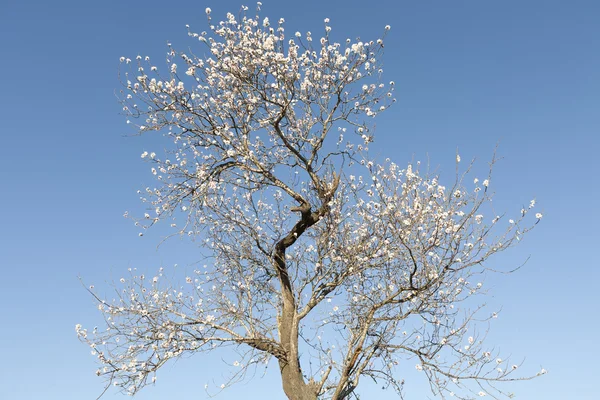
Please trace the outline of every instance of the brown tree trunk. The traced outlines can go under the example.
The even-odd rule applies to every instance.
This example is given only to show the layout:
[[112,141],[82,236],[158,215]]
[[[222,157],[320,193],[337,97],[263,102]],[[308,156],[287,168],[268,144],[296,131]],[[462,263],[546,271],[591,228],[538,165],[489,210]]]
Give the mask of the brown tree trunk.
[[301,208],[302,217],[289,234],[277,243],[273,258],[281,286],[282,302],[282,307],[278,323],[280,342],[286,353],[286,358],[278,358],[283,388],[286,395],[290,400],[317,400],[319,390],[313,382],[307,383],[304,378],[299,361],[298,342],[299,334],[296,304],[292,284],[289,278],[285,257],[286,249],[293,245],[299,236],[309,227],[316,223],[319,218],[318,214],[310,212],[310,206],[306,204]]
[[279,364],[282,381],[283,389],[289,400],[316,400],[318,395],[316,387],[312,384],[307,384],[303,376],[299,361],[298,352],[298,329],[295,308],[289,307],[289,303],[285,302],[282,313],[280,317],[279,326],[280,341],[286,352],[287,356],[285,360],[280,359]]
[[282,307],[278,323],[280,342],[286,353],[286,358],[280,357],[279,362],[283,388],[286,395],[290,400],[317,400],[321,386],[313,381],[306,382],[302,372],[299,360],[298,344],[299,334],[299,321],[296,308],[296,301],[292,284],[288,272],[285,255],[287,249],[292,246],[304,232],[319,221],[323,215],[329,211],[328,204],[335,192],[339,183],[339,176],[335,177],[330,189],[326,194],[323,188],[328,186],[319,183],[319,194],[324,203],[317,212],[312,212],[310,204],[298,196],[301,205],[290,210],[301,213],[301,217],[289,233],[276,244],[273,259],[281,287]]

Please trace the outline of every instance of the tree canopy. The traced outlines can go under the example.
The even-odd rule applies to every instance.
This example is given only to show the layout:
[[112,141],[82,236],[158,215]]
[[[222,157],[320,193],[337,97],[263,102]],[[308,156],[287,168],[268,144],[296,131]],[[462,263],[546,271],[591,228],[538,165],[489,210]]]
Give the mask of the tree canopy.
[[132,395],[154,381],[161,366],[186,354],[208,352],[230,345],[240,356],[231,366],[231,383],[244,378],[248,370],[276,358],[281,374],[283,389],[289,399],[342,399],[356,397],[361,378],[371,378],[403,395],[404,368],[422,371],[436,396],[461,398],[503,395],[499,382],[531,378],[516,373],[517,366],[495,353],[476,324],[495,317],[480,310],[478,296],[484,294],[480,276],[488,270],[488,258],[516,244],[543,216],[532,211],[534,200],[511,218],[496,215],[490,206],[492,159],[488,174],[479,181],[456,155],[456,176],[446,183],[417,162],[401,167],[389,159],[377,161],[368,155],[374,139],[372,119],[394,102],[394,82],[384,80],[381,66],[386,28],[379,40],[335,42],[327,18],[323,37],[314,40],[310,32],[286,35],[283,18],[274,23],[260,15],[260,4],[254,16],[246,7],[237,16],[230,13],[223,22],[214,23],[208,8],[209,31],[188,34],[199,41],[199,49],[181,53],[169,46],[167,70],[163,72],[148,57],[122,58],[122,109],[141,134],[160,133],[172,140],[163,155],[145,151],[141,157],[149,163],[157,184],[140,192],[149,210],[135,222],[144,230],[161,221],[168,221],[175,234],[195,237],[207,259],[178,285],[167,280],[160,271],[154,277],[135,272],[117,284],[117,298],[108,301],[91,289],[108,327],[90,332],[78,324],[78,337],[91,346],[101,365],[96,373]]

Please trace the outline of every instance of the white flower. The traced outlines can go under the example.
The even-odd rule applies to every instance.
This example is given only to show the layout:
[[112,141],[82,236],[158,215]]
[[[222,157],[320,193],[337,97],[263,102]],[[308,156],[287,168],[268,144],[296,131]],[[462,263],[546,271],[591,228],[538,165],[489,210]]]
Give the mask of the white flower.
[[484,187],[488,187],[489,185],[489,180],[487,179],[485,180],[484,180],[482,184]]
[[389,29],[391,28],[390,25],[386,25],[385,28],[386,32],[387,30],[391,30]]
[[481,391],[477,394],[481,397],[487,396],[486,395],[486,393],[482,391]]
[[211,8],[206,7],[208,8],[205,9],[205,13],[208,15],[210,15],[211,11]]
[[543,216],[543,214],[541,213],[536,213],[535,217],[538,219],[541,219]]
[[461,160],[460,154],[459,156],[457,153],[456,157],[456,161],[458,164]]
[[416,370],[420,371],[424,370],[423,369],[422,365],[418,364],[415,366]]

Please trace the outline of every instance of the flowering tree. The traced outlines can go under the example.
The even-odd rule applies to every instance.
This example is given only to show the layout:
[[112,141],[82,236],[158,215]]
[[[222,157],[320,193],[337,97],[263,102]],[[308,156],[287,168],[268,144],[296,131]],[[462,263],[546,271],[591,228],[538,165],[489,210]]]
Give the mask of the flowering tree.
[[175,286],[160,273],[151,279],[134,271],[117,286],[117,299],[104,300],[90,288],[107,323],[107,329],[90,332],[78,325],[77,334],[91,346],[101,365],[96,373],[132,395],[155,380],[160,366],[179,357],[231,345],[240,356],[232,365],[231,382],[244,378],[248,369],[276,358],[285,394],[292,400],[352,398],[363,376],[403,393],[403,368],[410,366],[426,376],[435,395],[462,398],[501,394],[494,383],[522,379],[484,343],[474,324],[479,314],[475,296],[483,293],[476,277],[486,271],[489,257],[512,246],[542,217],[539,213],[527,223],[533,202],[512,220],[485,214],[492,194],[488,190],[490,176],[468,184],[459,171],[450,186],[443,186],[435,176],[420,172],[418,164],[402,169],[388,160],[380,164],[369,159],[367,149],[373,139],[370,121],[393,102],[394,83],[382,84],[380,62],[384,40],[332,42],[327,18],[324,36],[314,43],[310,32],[286,38],[283,18],[273,27],[268,18],[250,17],[245,7],[238,17],[228,13],[226,20],[210,27],[211,34],[188,32],[205,46],[205,58],[168,49],[169,72],[163,74],[146,58],[120,60],[137,71],[124,73],[123,108],[142,134],[157,130],[174,140],[165,157],[144,151],[141,157],[151,164],[158,185],[141,193],[150,210],[137,222],[143,229],[167,219],[177,234],[197,237],[209,262]]

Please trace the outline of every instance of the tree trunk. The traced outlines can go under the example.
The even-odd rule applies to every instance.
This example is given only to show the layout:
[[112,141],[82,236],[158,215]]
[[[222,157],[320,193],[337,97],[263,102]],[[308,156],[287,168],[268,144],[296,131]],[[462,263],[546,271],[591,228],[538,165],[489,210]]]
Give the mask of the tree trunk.
[[282,381],[283,389],[289,400],[316,400],[318,395],[317,390],[314,384],[306,383],[300,366],[298,352],[298,328],[295,307],[291,308],[294,304],[284,300],[284,304],[279,323],[279,329],[280,341],[286,352],[287,356],[285,360],[279,359],[279,364]]
[[286,353],[286,358],[278,358],[284,391],[289,400],[316,400],[319,393],[319,386],[312,381],[306,383],[300,365],[298,347],[299,332],[296,305],[293,288],[289,276],[285,258],[286,249],[293,245],[296,241],[306,230],[319,221],[321,214],[328,208],[322,207],[318,213],[311,212],[309,203],[305,203],[294,211],[301,211],[301,218],[287,235],[276,244],[273,259],[274,263],[281,286],[282,302],[282,307],[278,323],[280,342]]

